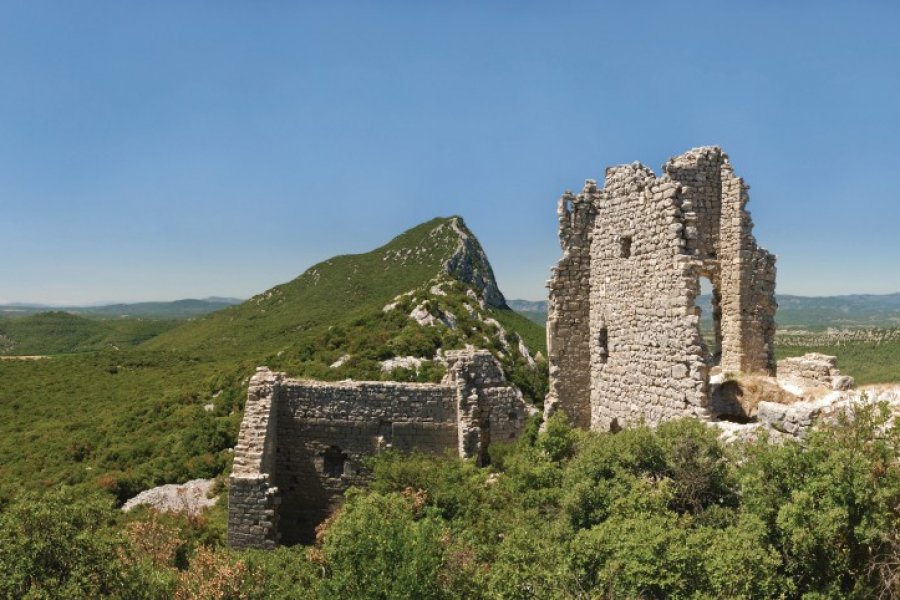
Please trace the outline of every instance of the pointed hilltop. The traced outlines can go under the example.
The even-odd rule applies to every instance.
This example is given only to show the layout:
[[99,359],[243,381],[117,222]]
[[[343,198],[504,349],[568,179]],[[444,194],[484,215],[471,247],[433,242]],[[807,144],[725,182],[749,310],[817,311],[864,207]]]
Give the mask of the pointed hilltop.
[[312,266],[296,279],[258,294],[243,303],[194,320],[148,341],[144,348],[201,352],[221,357],[250,358],[296,375],[322,379],[393,379],[430,381],[440,377],[442,352],[471,345],[492,350],[504,364],[508,376],[536,400],[541,397],[542,358],[545,353],[543,330],[509,309],[482,246],[461,217],[436,218],[404,232],[385,245],[367,253],[337,256]]

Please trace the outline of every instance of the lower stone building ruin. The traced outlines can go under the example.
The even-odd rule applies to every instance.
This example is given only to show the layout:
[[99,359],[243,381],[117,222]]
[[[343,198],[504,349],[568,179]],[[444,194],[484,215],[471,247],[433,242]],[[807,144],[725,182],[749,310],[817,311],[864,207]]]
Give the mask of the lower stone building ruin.
[[345,490],[368,480],[362,459],[386,448],[442,454],[448,450],[484,463],[490,442],[514,440],[523,428],[529,411],[518,389],[507,383],[499,364],[487,350],[446,352],[447,374],[440,384],[348,381],[333,383],[292,379],[261,367],[251,379],[230,480],[228,527],[228,545],[234,548],[272,548],[279,543],[289,544],[313,541],[315,526],[339,505]]
[[[650,424],[685,415],[710,416],[709,371],[716,364],[725,372],[774,374],[775,256],[758,246],[752,234],[752,221],[746,209],[749,187],[735,175],[726,153],[716,146],[692,149],[665,164],[661,178],[639,163],[608,168],[603,188],[589,179],[580,194],[565,193],[558,203],[559,233],[564,255],[551,274],[547,328],[550,369],[549,406],[563,409],[577,426],[605,431],[642,422]],[[697,305],[701,278],[707,278],[712,288],[713,344],[706,344],[700,330],[700,310]]]

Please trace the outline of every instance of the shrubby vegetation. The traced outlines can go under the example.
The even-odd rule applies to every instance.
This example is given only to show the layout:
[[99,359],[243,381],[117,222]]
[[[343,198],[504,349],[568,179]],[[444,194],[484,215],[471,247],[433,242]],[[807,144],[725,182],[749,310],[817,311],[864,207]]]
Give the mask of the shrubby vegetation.
[[[0,421],[4,433],[0,438],[0,491],[11,486],[47,488],[62,484],[102,487],[122,501],[149,487],[201,477],[209,478],[227,472],[237,435],[249,376],[260,363],[295,376],[327,380],[355,379],[439,382],[445,370],[438,362],[427,361],[418,369],[399,369],[382,373],[379,361],[395,356],[433,357],[436,352],[460,348],[470,343],[491,348],[500,358],[508,378],[519,386],[533,403],[540,401],[547,391],[547,367],[544,361],[532,368],[518,352],[517,315],[499,309],[488,313],[506,326],[512,351],[504,352],[496,325],[475,318],[461,317],[457,328],[421,326],[408,317],[411,306],[385,313],[380,304],[345,320],[294,336],[291,344],[275,353],[264,353],[259,347],[246,347],[244,356],[223,355],[215,345],[193,351],[148,350],[140,348],[62,355],[39,361],[0,361]],[[447,311],[467,298],[463,285],[447,282],[447,295],[430,300]],[[351,356],[345,365],[332,369],[330,365],[346,354]]]
[[0,421],[3,431],[0,441],[0,494],[20,488],[42,490],[64,485],[83,487],[87,491],[102,488],[122,500],[155,485],[218,475],[230,466],[230,449],[235,443],[246,391],[245,380],[254,367],[251,361],[228,364],[212,362],[195,354],[139,351],[109,352],[61,356],[39,361],[0,361]]
[[[534,354],[546,352],[543,331],[510,310],[479,307],[477,302],[467,295],[468,286],[448,278],[431,281],[396,300],[396,307],[386,312],[381,305],[361,312],[355,318],[333,325],[318,328],[299,337],[292,347],[267,357],[264,362],[275,369],[284,370],[296,376],[335,381],[346,379],[439,382],[445,369],[432,359],[440,352],[462,349],[468,345],[491,350],[500,361],[508,379],[517,385],[532,403],[540,404],[548,390],[547,364],[544,359],[530,366],[518,350],[520,337]],[[408,316],[416,306],[422,306],[434,315],[451,314],[456,321],[452,329],[441,323],[432,326],[422,326]],[[419,369],[399,368],[386,372],[381,371],[380,361],[396,356],[420,358],[426,360]],[[443,293],[438,295],[429,290],[439,280]],[[340,367],[332,367],[341,357],[347,357]]]
[[857,411],[853,419],[812,434],[806,442],[773,445],[762,439],[744,446],[724,447],[711,429],[694,420],[671,421],[654,430],[636,427],[613,435],[573,431],[559,415],[539,434],[535,422],[517,444],[492,446],[492,466],[484,469],[454,458],[386,453],[372,460],[373,480],[368,489],[349,492],[344,508],[321,527],[315,546],[235,553],[222,549],[221,506],[209,521],[155,516],[120,517],[104,501],[54,494],[40,498],[28,496],[4,504],[0,512],[0,589],[6,597],[266,598],[454,599],[459,598],[897,598],[900,590],[900,429],[877,407]]
[[177,326],[180,322],[172,320],[153,320],[136,318],[115,320],[104,320],[84,317],[60,311],[52,311],[19,318],[0,318],[0,355],[43,355],[92,351],[133,347]]

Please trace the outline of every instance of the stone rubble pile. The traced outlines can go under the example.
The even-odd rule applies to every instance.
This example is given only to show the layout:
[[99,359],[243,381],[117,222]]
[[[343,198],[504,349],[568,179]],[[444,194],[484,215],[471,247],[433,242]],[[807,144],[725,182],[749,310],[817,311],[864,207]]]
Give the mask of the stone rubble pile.
[[852,416],[853,411],[862,406],[885,402],[895,417],[900,416],[900,386],[892,387],[875,387],[858,390],[834,390],[820,398],[809,400],[799,400],[792,404],[783,404],[772,402],[760,402],[757,407],[756,422],[743,424],[724,421],[717,421],[710,424],[722,430],[722,438],[726,441],[750,441],[758,437],[764,430],[768,435],[770,440],[777,442],[791,439],[800,440],[807,436],[817,424],[832,422],[840,416]]
[[777,370],[779,378],[787,382],[809,387],[822,386],[835,390],[846,390],[853,386],[853,377],[843,376],[837,368],[837,357],[816,353],[808,353],[802,356],[786,358],[778,361]]

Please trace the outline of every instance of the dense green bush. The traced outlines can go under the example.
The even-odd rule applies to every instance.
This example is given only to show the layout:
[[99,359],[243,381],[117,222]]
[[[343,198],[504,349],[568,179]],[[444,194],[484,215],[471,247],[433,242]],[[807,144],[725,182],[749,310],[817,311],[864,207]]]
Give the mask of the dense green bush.
[[325,568],[325,575],[320,584],[321,596],[325,598],[350,598],[378,600],[424,600],[443,597],[440,574],[445,561],[445,548],[442,539],[445,524],[435,511],[424,505],[414,493],[371,494],[348,498],[346,509],[328,530],[321,548],[321,561]]
[[900,592],[900,432],[885,413],[871,407],[798,443],[770,444],[763,439],[746,446],[725,447],[704,424],[690,420],[675,421],[653,429],[638,427],[615,434],[572,431],[562,415],[553,418],[543,433],[530,429],[518,442],[496,447],[491,468],[482,468],[456,458],[386,452],[370,461],[374,479],[368,489],[349,492],[343,508],[321,527],[316,545],[263,552],[232,553],[221,548],[223,506],[209,519],[181,521],[139,513],[123,521],[104,501],[53,494],[42,497],[26,495],[0,502],[0,597],[270,598],[331,599],[335,598],[542,599],[600,598],[781,599],[896,598]]
[[[456,459],[386,454],[374,460],[375,481],[369,491],[354,494],[327,530],[321,556],[326,583],[321,589],[337,597],[353,597],[364,588],[350,588],[351,581],[373,581],[371,593],[416,594],[422,597],[455,597],[463,587],[468,598],[844,598],[897,597],[900,513],[900,433],[879,410],[864,409],[849,420],[812,435],[805,443],[770,444],[763,440],[746,447],[726,448],[706,425],[690,419],[663,424],[655,430],[639,427],[609,435],[572,431],[561,416],[552,418],[545,431],[492,451],[493,475]],[[396,564],[412,545],[419,549],[420,561],[407,565],[416,575],[396,574]],[[359,573],[350,565],[365,565],[376,572]],[[331,579],[350,568],[353,578]],[[404,578],[416,585],[389,587]],[[422,507],[410,509],[412,491]],[[377,536],[391,531],[391,542]],[[466,574],[450,579],[449,570]]]
[[122,595],[129,590],[130,579],[118,562],[115,537],[105,529],[109,524],[110,502],[102,498],[79,498],[70,491],[62,491],[40,498],[32,494],[24,495],[0,510],[0,598],[93,598]]

